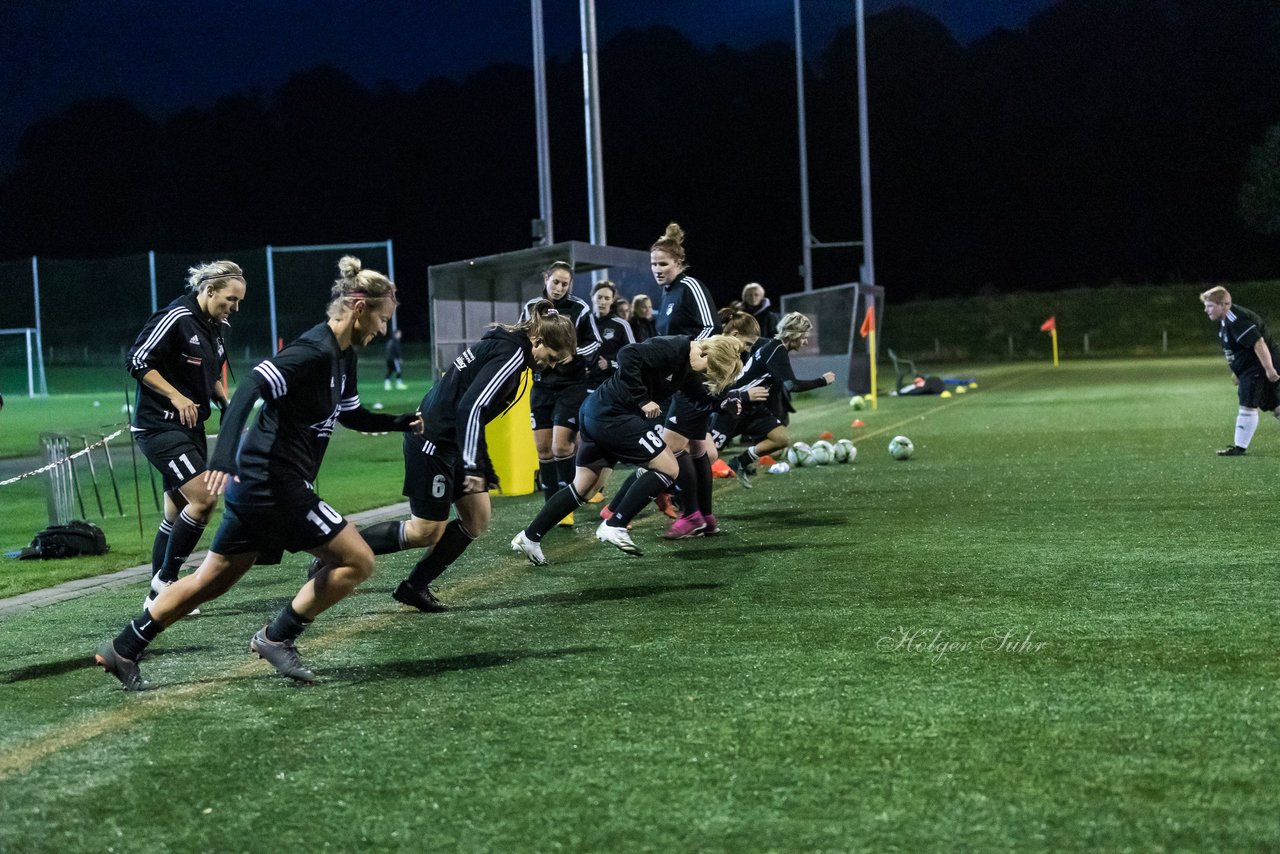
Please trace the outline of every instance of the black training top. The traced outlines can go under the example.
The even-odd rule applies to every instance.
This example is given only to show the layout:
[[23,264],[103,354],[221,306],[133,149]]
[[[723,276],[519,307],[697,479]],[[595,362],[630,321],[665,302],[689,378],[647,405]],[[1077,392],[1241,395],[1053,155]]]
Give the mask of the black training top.
[[205,315],[194,295],[187,294],[176,299],[163,309],[151,315],[129,352],[125,368],[138,380],[136,408],[131,423],[138,429],[185,429],[168,399],[143,383],[141,378],[151,370],[156,370],[167,382],[199,407],[199,424],[191,431],[200,433],[211,412],[211,398],[226,358],[222,332],[226,322],[215,322]]
[[704,383],[705,377],[691,369],[689,364],[690,336],[657,336],[642,342],[625,346],[618,353],[618,369],[594,393],[587,401],[601,414],[641,414],[644,403],[665,401],[678,390],[695,401],[714,402]]
[[1265,323],[1258,314],[1242,306],[1232,305],[1220,322],[1219,335],[1226,360],[1234,374],[1239,376],[1249,370],[1261,367],[1254,348],[1257,340],[1265,340],[1274,360],[1276,352],[1276,346],[1267,333]]
[[454,359],[449,369],[423,399],[420,407],[426,427],[423,434],[424,450],[433,454],[438,447],[460,453],[464,467],[469,474],[479,474],[487,452],[485,426],[517,399],[525,368],[533,364],[532,346],[526,332],[510,332],[499,327],[488,330],[477,343],[469,347]]
[[[587,366],[588,386],[592,388],[597,387],[617,369],[617,354],[624,346],[635,342],[631,327],[625,320],[614,315],[599,317],[593,312],[589,312],[578,321],[577,334],[580,345],[590,341],[596,342],[596,350],[585,357]],[[608,363],[608,367],[600,368],[598,363],[602,356]]]
[[697,340],[715,334],[719,329],[712,300],[706,288],[695,278],[685,275],[676,281],[663,286],[662,303],[655,317],[656,331],[659,336],[676,335],[686,335]]
[[[221,433],[208,469],[236,474],[240,481],[228,485],[227,499],[249,504],[266,503],[312,488],[335,424],[367,432],[407,431],[415,414],[394,416],[371,412],[362,407],[357,388],[357,360],[354,347],[340,348],[336,337],[327,323],[321,323],[306,332],[271,358],[255,366],[248,379],[239,385],[222,419]],[[255,422],[242,434],[258,398],[265,401]]]
[[752,346],[742,373],[734,382],[731,388],[733,392],[747,391],[753,387],[762,385],[770,389],[768,400],[752,405],[764,405],[777,414],[784,412],[791,393],[806,391],[825,386],[827,382],[821,377],[810,380],[800,380],[796,378],[790,360],[788,351],[781,339],[760,337]]
[[[579,340],[575,358],[567,364],[535,372],[534,377],[535,384],[546,389],[557,390],[585,381],[587,371],[585,357],[595,350],[595,342],[590,340],[586,341]],[[520,317],[521,323],[531,318],[533,306],[539,301],[547,299],[558,312],[568,317],[576,326],[583,315],[591,312],[590,306],[583,300],[569,292],[559,300],[553,301],[547,298],[544,294],[527,301],[522,310]]]

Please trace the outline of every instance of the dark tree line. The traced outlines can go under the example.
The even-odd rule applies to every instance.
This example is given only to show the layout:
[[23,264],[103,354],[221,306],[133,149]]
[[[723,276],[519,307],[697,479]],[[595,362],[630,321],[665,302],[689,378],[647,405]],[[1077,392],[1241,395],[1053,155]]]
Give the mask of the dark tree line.
[[[868,46],[877,278],[896,297],[1006,289],[1274,276],[1280,271],[1280,249],[1249,211],[1245,183],[1268,187],[1263,152],[1268,128],[1280,123],[1280,5],[1264,0],[1064,0],[1017,31],[998,31],[966,48],[926,14],[900,7],[869,19]],[[80,102],[26,132],[15,171],[0,180],[0,257],[117,255],[148,249],[207,252],[283,244],[395,239],[398,277],[410,305],[422,305],[427,265],[527,246],[538,205],[531,70],[496,64],[462,81],[432,78],[413,91],[360,85],[342,70],[319,68],[297,73],[275,93],[234,95],[159,123],[121,99]],[[620,33],[601,48],[602,119],[609,243],[646,248],[671,218],[686,226],[692,267],[725,303],[752,279],[778,294],[800,286],[800,205],[793,51],[785,40],[748,50],[702,50],[671,29]],[[824,241],[856,239],[860,233],[854,32],[846,29],[813,59],[807,78],[813,232]],[[556,239],[588,239],[580,63],[566,57],[548,67]],[[832,284],[856,278],[856,252],[817,252],[817,283]]]

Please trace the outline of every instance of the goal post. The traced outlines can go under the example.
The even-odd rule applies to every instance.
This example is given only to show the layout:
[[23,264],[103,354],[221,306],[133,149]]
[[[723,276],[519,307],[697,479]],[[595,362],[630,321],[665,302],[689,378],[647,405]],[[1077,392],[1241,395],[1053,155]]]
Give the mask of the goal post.
[[40,330],[33,327],[0,329],[0,366],[3,366],[3,374],[0,378],[0,390],[20,376],[12,367],[23,362],[28,397],[42,397],[48,394]]
[[860,336],[859,331],[869,307],[874,307],[876,324],[882,324],[884,313],[884,287],[856,282],[782,296],[781,307],[783,313],[800,312],[809,317],[814,327],[806,347],[792,354],[791,360],[797,376],[813,377],[829,370],[837,375],[837,384],[851,394],[868,394],[871,390],[871,361],[874,355],[868,352],[869,340]]

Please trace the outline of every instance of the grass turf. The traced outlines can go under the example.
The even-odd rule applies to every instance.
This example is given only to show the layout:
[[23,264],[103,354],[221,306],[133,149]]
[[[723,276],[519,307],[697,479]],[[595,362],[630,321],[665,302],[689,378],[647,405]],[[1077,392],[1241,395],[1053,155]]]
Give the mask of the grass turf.
[[[493,527],[442,580],[438,593],[455,610],[430,617],[402,611],[386,595],[417,554],[386,556],[366,589],[325,614],[300,645],[324,681],[311,690],[291,687],[246,653],[249,636],[296,590],[305,560],[254,569],[235,590],[159,638],[143,668],[158,690],[126,696],[88,662],[91,649],[133,614],[141,588],[97,594],[1,620],[0,848],[17,850],[524,849],[872,850],[1037,849],[1259,850],[1280,847],[1276,689],[1277,589],[1265,534],[1275,524],[1266,479],[1280,450],[1274,425],[1263,424],[1249,457],[1216,459],[1235,406],[1216,360],[1164,360],[981,370],[982,388],[963,397],[883,400],[857,432],[842,401],[807,401],[795,421],[797,439],[828,429],[859,441],[858,462],[759,478],[749,493],[729,479],[716,489],[724,537],[668,544],[653,516],[636,523],[644,558],[630,558],[595,543],[584,510],[576,530],[548,535],[549,568],[528,567],[506,545],[534,510],[536,498],[499,500]],[[918,450],[911,462],[892,462],[883,447],[895,432],[910,435]]]

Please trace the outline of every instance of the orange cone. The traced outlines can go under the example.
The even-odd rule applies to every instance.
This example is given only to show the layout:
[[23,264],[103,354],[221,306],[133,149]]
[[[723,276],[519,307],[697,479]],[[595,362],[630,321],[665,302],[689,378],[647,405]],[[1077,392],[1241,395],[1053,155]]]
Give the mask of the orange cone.
[[850,426],[854,428],[860,428],[865,426],[865,422],[861,419],[855,419]]

